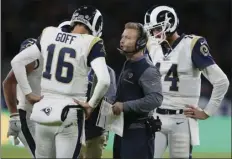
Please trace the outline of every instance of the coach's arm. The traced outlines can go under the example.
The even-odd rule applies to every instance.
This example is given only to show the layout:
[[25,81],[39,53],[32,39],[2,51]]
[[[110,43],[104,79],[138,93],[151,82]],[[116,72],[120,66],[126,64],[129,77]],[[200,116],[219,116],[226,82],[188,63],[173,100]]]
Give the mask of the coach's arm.
[[146,69],[142,75],[139,80],[139,83],[144,93],[144,97],[139,99],[135,100],[128,101],[123,103],[123,112],[127,113],[132,111],[138,113],[148,113],[158,107],[161,106],[163,99],[161,81],[161,77],[160,73],[156,67],[154,66],[152,66]]

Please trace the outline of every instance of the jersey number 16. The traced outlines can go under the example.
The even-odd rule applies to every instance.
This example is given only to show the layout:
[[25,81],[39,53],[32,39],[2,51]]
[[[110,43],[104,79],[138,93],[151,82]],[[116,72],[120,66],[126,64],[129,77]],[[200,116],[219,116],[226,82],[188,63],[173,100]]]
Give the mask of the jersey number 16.
[[[57,81],[64,83],[69,83],[72,81],[74,69],[74,66],[69,62],[64,61],[65,55],[68,54],[70,58],[76,58],[76,52],[75,50],[71,48],[64,47],[59,51],[58,56],[58,58],[56,66],[57,66],[55,72],[55,77]],[[55,44],[50,44],[47,49],[48,53],[47,60],[45,68],[45,72],[43,72],[43,77],[50,80],[52,75],[51,72],[52,63],[54,54],[55,54],[54,49],[55,51]],[[67,72],[66,76],[62,76],[62,72],[63,68],[67,68]]]

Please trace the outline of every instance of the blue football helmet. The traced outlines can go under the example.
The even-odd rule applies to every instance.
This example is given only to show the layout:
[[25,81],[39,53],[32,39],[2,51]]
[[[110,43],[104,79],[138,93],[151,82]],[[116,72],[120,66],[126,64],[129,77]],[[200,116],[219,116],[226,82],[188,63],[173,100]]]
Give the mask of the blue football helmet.
[[20,48],[20,52],[27,48],[28,47],[36,43],[37,40],[33,38],[29,38],[25,40],[21,43]]
[[70,32],[70,26],[71,28],[70,23],[72,22],[69,21],[65,21],[63,22],[60,24],[59,24],[58,28],[59,28],[64,32]]
[[100,11],[94,7],[92,6],[82,6],[75,10],[75,11],[72,16],[71,21],[71,27],[73,27],[76,21],[77,22],[84,24],[89,28],[92,33],[93,37],[94,36],[100,37],[102,35],[103,23],[103,17]]

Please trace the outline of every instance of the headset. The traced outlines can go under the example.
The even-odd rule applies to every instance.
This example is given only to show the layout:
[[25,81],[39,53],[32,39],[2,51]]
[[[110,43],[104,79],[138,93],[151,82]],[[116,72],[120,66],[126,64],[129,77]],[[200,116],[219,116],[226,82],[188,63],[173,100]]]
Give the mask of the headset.
[[148,35],[146,31],[141,23],[135,23],[137,24],[139,28],[139,32],[140,34],[136,42],[135,46],[135,50],[131,52],[126,52],[122,50],[120,48],[116,48],[118,49],[120,53],[125,54],[134,54],[141,50],[145,48],[148,40]]
[[147,33],[144,28],[142,24],[141,23],[137,23],[138,27],[139,27],[140,33],[139,37],[136,42],[136,51],[138,51],[145,48],[148,40],[148,36]]

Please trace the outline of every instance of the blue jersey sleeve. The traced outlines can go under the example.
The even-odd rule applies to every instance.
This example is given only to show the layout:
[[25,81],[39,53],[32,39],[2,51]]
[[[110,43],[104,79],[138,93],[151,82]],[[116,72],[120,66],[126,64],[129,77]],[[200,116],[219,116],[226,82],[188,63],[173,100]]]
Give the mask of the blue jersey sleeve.
[[25,40],[21,43],[20,48],[20,52],[27,48],[28,47],[36,43],[36,39],[32,38],[29,38]]
[[106,54],[104,45],[102,40],[100,41],[99,41],[95,44],[94,45],[91,50],[88,56],[87,60],[87,64],[90,68],[90,63],[95,59],[99,57],[105,57]]
[[94,74],[94,70],[93,72],[92,68],[88,75],[88,83],[87,96],[88,101],[90,99],[90,95],[93,82]]
[[201,70],[211,65],[215,64],[215,63],[210,53],[210,49],[205,38],[199,38],[193,47],[192,51],[192,55],[191,57],[193,62],[195,66],[196,67],[200,69]]

